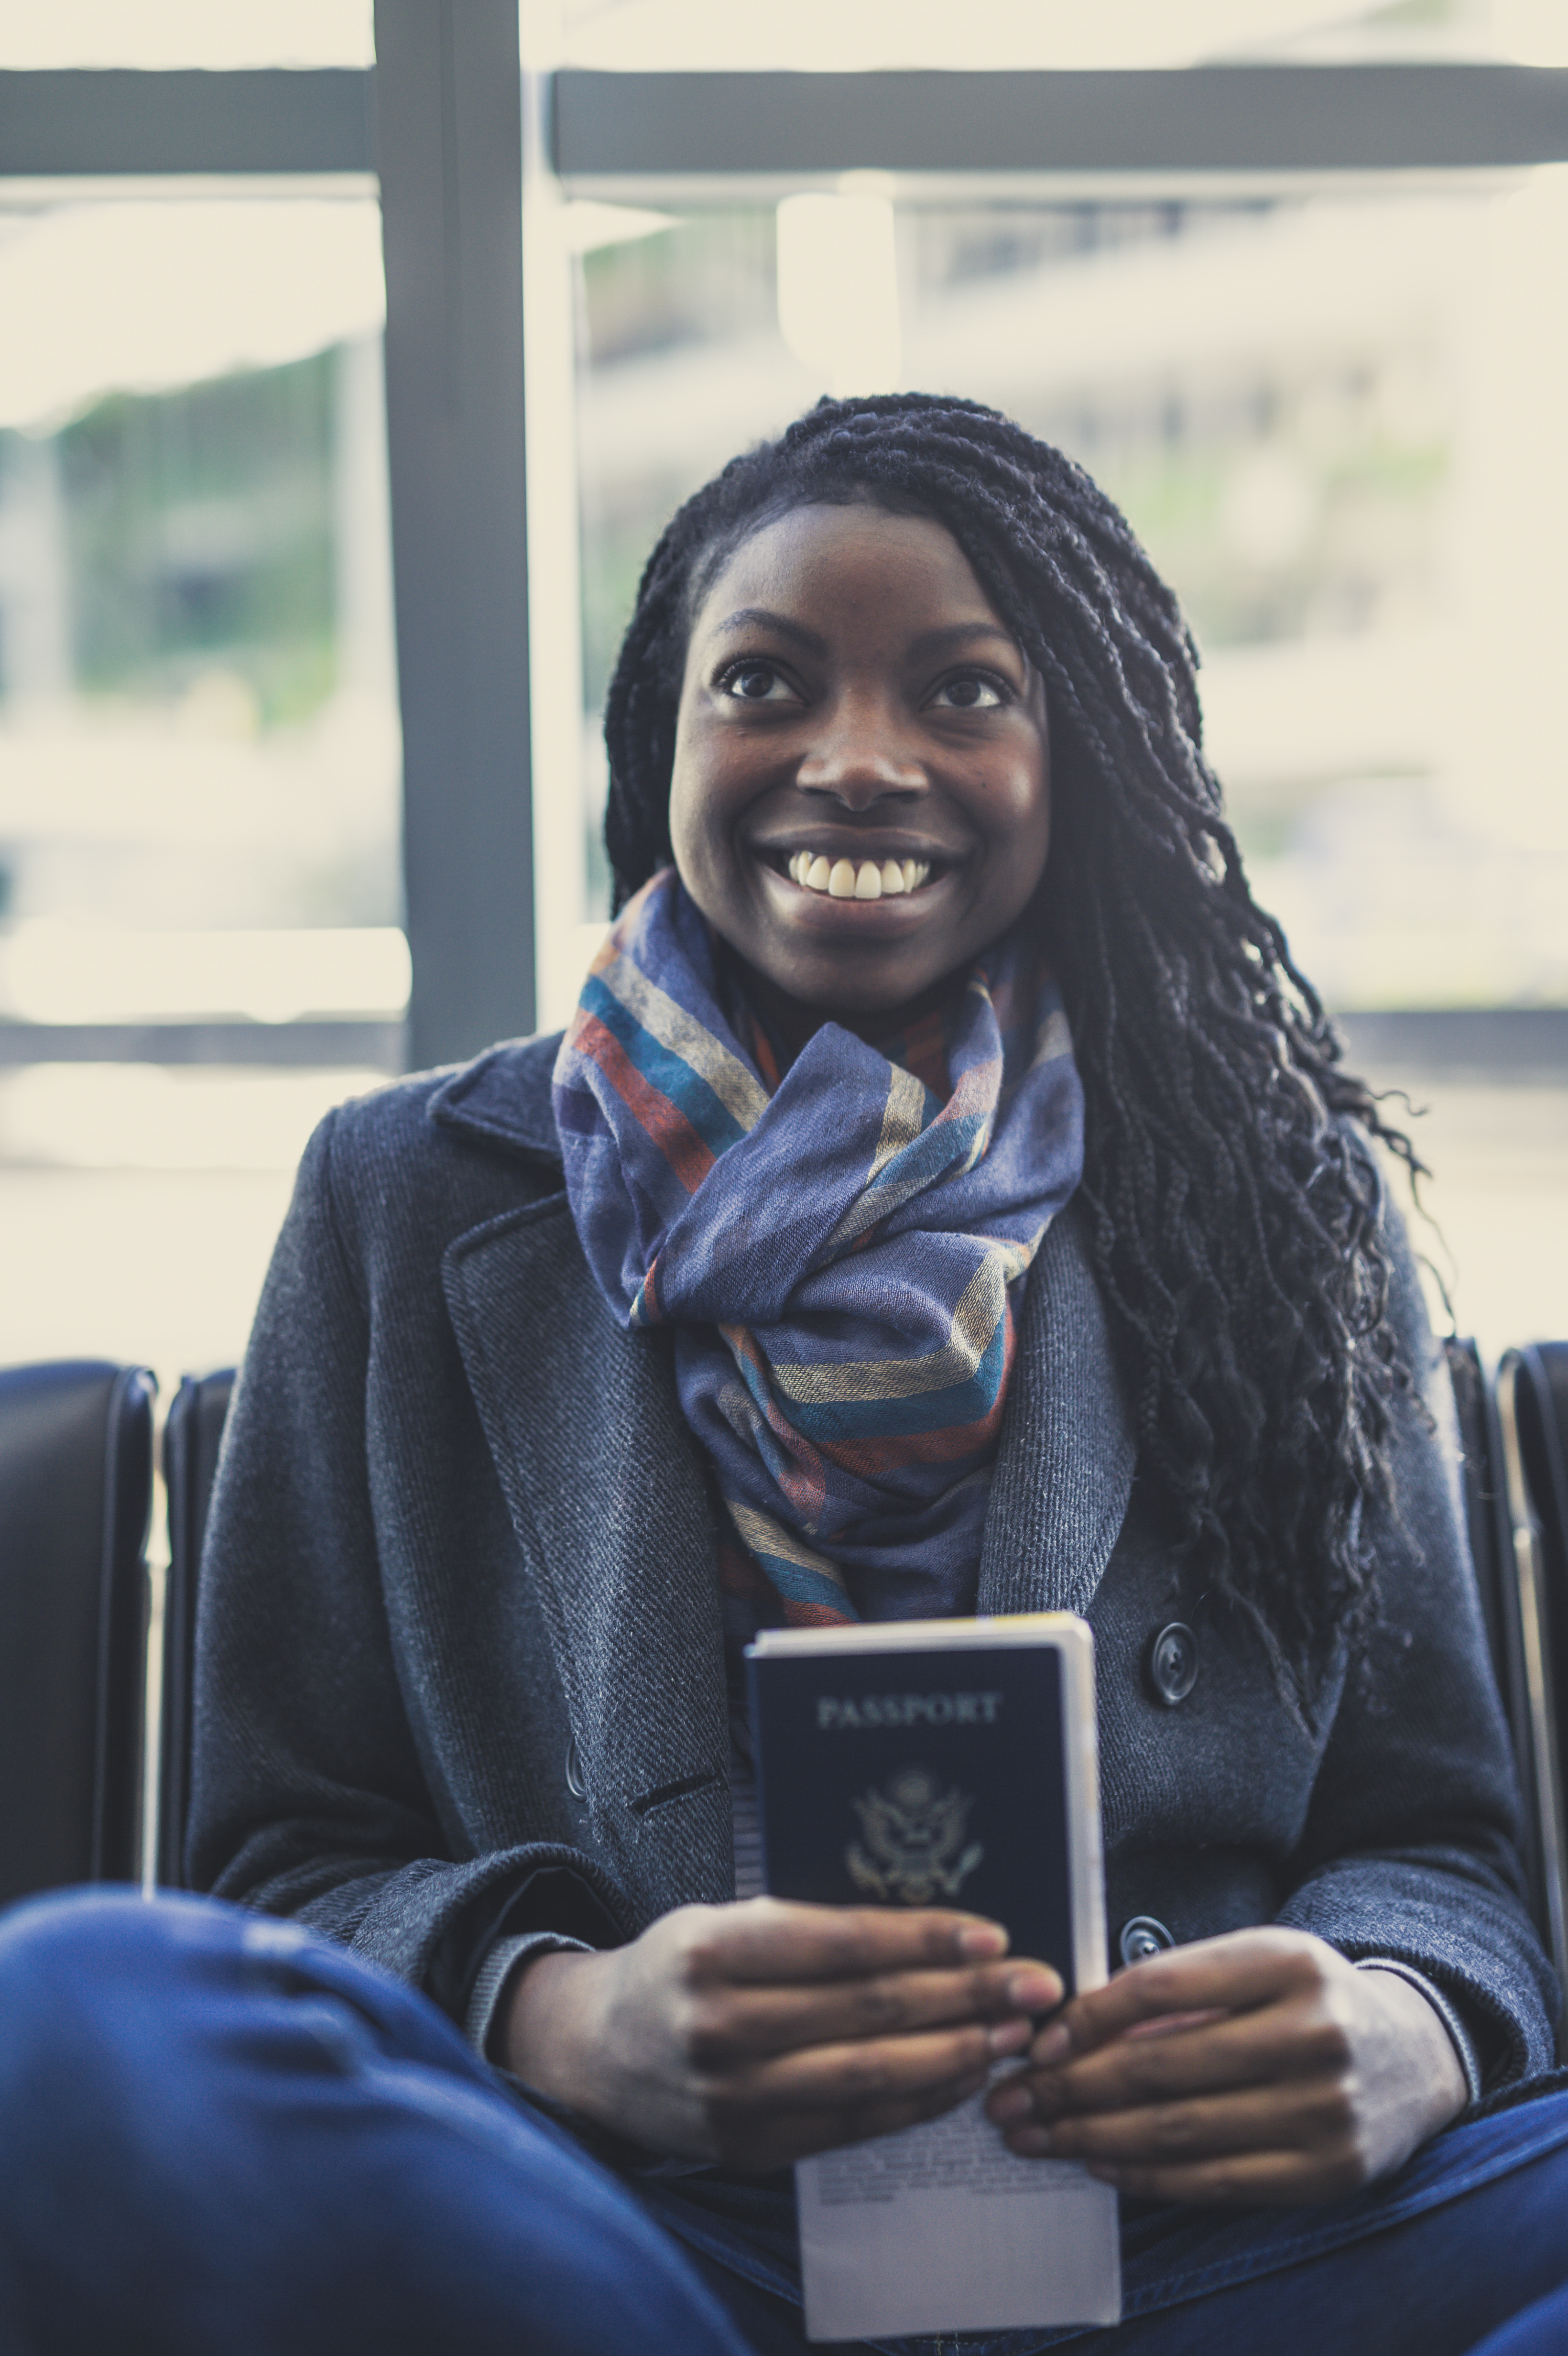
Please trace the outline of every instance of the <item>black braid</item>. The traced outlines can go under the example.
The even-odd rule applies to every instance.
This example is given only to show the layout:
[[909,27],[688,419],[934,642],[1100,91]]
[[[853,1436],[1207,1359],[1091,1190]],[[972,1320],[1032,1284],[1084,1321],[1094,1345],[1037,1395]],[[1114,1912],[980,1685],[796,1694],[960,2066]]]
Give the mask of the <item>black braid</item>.
[[1128,1381],[1142,1465],[1168,1501],[1199,1574],[1253,1621],[1279,1665],[1302,1676],[1337,1633],[1362,1644],[1376,1607],[1360,1505],[1385,1486],[1381,1460],[1392,1389],[1407,1382],[1385,1316],[1390,1269],[1377,1229],[1378,1184],[1365,1136],[1381,1137],[1415,1167],[1408,1141],[1384,1126],[1367,1087],[1339,1068],[1339,1047],[1316,993],[1294,965],[1279,926],[1253,904],[1202,745],[1194,647],[1178,605],[1118,511],[1073,462],[982,405],[923,395],[821,403],[774,442],[739,456],[678,511],[651,555],[609,693],[605,726],[612,781],[604,831],[620,904],[671,856],[667,813],[688,629],[703,595],[735,547],[768,519],[802,505],[865,499],[942,521],[1045,681],[1051,740],[1052,844],[1040,903],[1087,1098],[1085,1200],[1092,1253]]

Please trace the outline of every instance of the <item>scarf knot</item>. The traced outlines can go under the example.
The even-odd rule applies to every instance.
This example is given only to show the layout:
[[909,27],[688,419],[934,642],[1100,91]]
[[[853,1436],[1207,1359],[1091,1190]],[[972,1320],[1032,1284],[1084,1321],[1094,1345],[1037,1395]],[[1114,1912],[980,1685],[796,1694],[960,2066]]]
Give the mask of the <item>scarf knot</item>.
[[946,1615],[973,1609],[989,1480],[1014,1348],[1013,1291],[1083,1171],[1083,1098],[1059,992],[1016,929],[983,957],[954,993],[930,1055],[890,1041],[888,1053],[826,1023],[771,1087],[773,1056],[744,1009],[729,1017],[707,927],[672,871],[662,872],[629,903],[594,962],[554,1069],[553,1094],[571,1210],[592,1272],[624,1327],[672,1326],[681,1409],[711,1463],[735,1541],[723,1548],[727,1614],[743,1634],[765,1621],[803,1623]]

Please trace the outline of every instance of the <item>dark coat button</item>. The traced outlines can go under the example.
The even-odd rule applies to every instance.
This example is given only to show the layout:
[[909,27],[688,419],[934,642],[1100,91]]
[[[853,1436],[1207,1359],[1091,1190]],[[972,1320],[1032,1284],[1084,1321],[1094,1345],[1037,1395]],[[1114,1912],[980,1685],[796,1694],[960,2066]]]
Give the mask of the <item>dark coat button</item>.
[[565,1779],[570,1794],[580,1799],[586,1797],[586,1787],[583,1780],[581,1762],[576,1737],[574,1732],[569,1741],[565,1764]]
[[1130,1919],[1123,1925],[1118,1934],[1117,1944],[1122,1962],[1128,1965],[1139,1963],[1174,1946],[1176,1943],[1170,1931],[1156,1918],[1138,1916]]
[[1189,1695],[1198,1678],[1199,1655],[1196,1636],[1189,1626],[1179,1622],[1167,1624],[1157,1632],[1151,1644],[1148,1663],[1150,1681],[1158,1698],[1168,1707],[1179,1704]]

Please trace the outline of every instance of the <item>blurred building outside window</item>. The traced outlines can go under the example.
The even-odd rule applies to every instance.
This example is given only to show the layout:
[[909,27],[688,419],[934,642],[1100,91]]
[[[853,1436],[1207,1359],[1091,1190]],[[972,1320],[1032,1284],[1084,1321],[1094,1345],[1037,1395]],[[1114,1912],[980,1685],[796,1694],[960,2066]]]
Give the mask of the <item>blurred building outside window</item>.
[[1568,1004],[1568,753],[1557,723],[1554,649],[1563,605],[1555,552],[1568,526],[1568,466],[1558,423],[1568,381],[1568,313],[1540,297],[1568,267],[1568,173],[1554,168],[1475,192],[906,208],[867,188],[788,197],[775,208],[639,220],[614,243],[609,206],[581,207],[603,240],[579,264],[577,428],[582,504],[585,922],[604,905],[598,712],[642,561],[667,516],[725,453],[777,430],[820,392],[921,386],[991,401],[1081,460],[1122,505],[1184,604],[1200,644],[1209,744],[1260,896],[1282,916],[1306,967],[1338,1010]]
[[98,1353],[156,1358],[163,1375],[236,1355],[304,1138],[327,1107],[395,1069],[409,981],[399,858],[399,735],[392,635],[380,331],[383,312],[379,207],[368,190],[40,197],[35,183],[0,198],[0,1197],[8,1240],[0,1357]]
[[17,70],[121,69],[144,70],[368,67],[374,63],[373,0],[0,0],[0,68]]
[[1065,0],[994,0],[983,12],[961,11],[941,0],[795,0],[788,11],[736,11],[723,0],[536,0],[525,17],[525,39],[550,41],[549,63],[617,70],[859,70],[913,68],[1028,70],[1166,69],[1221,62],[1339,63],[1499,61],[1547,66],[1568,63],[1568,29],[1559,0],[1100,0],[1091,8]]

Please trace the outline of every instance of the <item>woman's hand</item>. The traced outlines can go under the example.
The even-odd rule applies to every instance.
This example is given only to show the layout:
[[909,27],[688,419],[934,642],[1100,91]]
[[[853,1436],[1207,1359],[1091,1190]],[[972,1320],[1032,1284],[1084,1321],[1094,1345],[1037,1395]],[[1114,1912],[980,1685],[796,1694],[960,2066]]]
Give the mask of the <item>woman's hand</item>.
[[1140,2198],[1207,2202],[1287,2204],[1343,2197],[1393,2169],[1463,2108],[1467,2093],[1454,2049],[1436,2013],[1415,1988],[1390,1973],[1360,1971],[1317,1937],[1268,1926],[1200,1942],[1133,1965],[1103,1988],[1073,2000],[1034,2040],[1028,2065],[996,2088],[987,2108],[1018,2154],[1085,2159],[1094,2176]]
[[546,1954],[523,1972],[509,1995],[499,2044],[506,2066],[530,2085],[650,2148],[762,2170],[938,2115],[979,2090],[997,2060],[1026,2051],[1035,2016],[1061,2005],[1062,1983],[1043,1965],[1006,1960],[1007,1934],[996,1924],[954,1912],[836,1908],[762,1899],[725,1906],[688,1906],[662,1918],[626,1947],[602,1953]]

